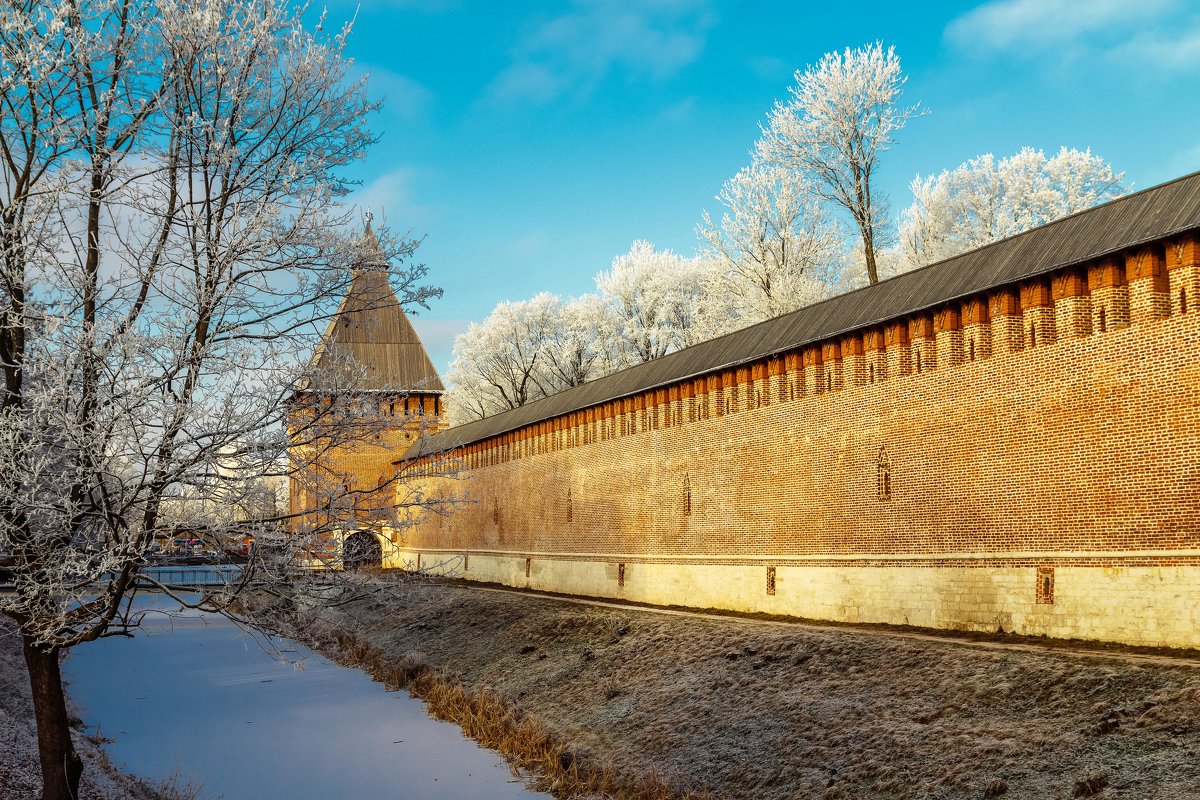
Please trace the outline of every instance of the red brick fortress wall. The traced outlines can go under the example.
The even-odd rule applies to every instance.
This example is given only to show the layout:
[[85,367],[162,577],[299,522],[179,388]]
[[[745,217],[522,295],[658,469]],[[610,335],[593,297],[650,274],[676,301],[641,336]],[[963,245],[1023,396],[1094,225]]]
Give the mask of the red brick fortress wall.
[[605,404],[470,446],[452,455],[468,467],[459,480],[431,479],[471,497],[452,514],[428,519],[407,535],[406,550],[474,578],[580,593],[841,619],[1087,637],[1146,644],[1200,645],[1200,241],[1192,235],[1041,276],[754,363]]

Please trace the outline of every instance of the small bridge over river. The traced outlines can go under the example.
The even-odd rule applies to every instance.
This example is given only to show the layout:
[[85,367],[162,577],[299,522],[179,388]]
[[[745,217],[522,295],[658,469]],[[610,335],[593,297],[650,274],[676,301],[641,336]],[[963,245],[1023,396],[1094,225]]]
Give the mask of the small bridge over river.
[[[139,571],[139,577],[135,584],[138,589],[154,591],[164,588],[179,591],[189,591],[216,588],[237,583],[242,577],[243,565],[238,563],[165,563],[148,566]],[[12,570],[8,567],[0,565],[0,594],[11,593],[14,589]]]
[[217,588],[238,582],[242,575],[243,566],[239,564],[224,564],[190,565],[167,565],[155,566],[143,569],[137,584],[138,588],[154,590],[164,586],[172,589],[185,590],[194,589]]

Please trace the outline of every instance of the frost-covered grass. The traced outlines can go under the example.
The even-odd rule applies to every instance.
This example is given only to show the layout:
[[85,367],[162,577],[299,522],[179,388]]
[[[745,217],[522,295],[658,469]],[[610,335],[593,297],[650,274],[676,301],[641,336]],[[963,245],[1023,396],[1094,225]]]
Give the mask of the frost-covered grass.
[[304,619],[308,631],[347,628],[396,665],[421,660],[471,690],[513,703],[580,759],[605,763],[625,776],[660,775],[681,792],[705,790],[720,798],[1071,798],[1200,798],[1200,667],[1150,665],[1101,656],[990,650],[960,644],[736,620],[692,619],[590,607],[438,584],[416,584],[395,601],[366,600],[323,620]]
[[[0,617],[0,798],[15,800],[38,797],[41,787],[36,732],[26,670],[20,643],[12,625],[6,618]],[[73,733],[76,747],[85,764],[80,790],[80,800],[191,800],[186,786],[177,791],[169,787],[163,787],[162,791],[150,788],[134,778],[121,773],[108,761],[100,747],[85,736],[78,726]]]

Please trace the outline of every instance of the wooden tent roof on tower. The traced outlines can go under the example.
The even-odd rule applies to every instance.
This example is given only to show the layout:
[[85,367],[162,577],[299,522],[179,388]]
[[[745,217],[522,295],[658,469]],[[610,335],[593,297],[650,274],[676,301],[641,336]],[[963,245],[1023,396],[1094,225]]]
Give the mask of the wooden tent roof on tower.
[[346,295],[316,349],[310,369],[310,379],[300,387],[305,391],[365,391],[443,393],[444,386],[429,356],[388,281],[387,264],[377,239],[368,221],[362,240],[362,258]]

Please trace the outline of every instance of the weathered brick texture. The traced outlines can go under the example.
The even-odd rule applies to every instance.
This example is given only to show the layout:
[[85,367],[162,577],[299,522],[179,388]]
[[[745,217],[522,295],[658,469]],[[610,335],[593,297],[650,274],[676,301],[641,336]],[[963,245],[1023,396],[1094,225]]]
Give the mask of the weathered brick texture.
[[[1089,637],[1148,644],[1200,647],[1200,312],[1196,239],[1190,237],[1115,259],[1081,265],[749,365],[610,403],[467,446],[454,454],[467,468],[457,477],[424,477],[426,490],[463,492],[469,499],[450,515],[430,517],[407,533],[401,553],[427,553],[447,566],[469,553],[471,568],[462,576],[564,591],[862,621]],[[766,567],[776,567],[773,596],[766,591]],[[1039,578],[1054,570],[1052,597]],[[436,459],[426,456],[424,471],[437,473]]]

